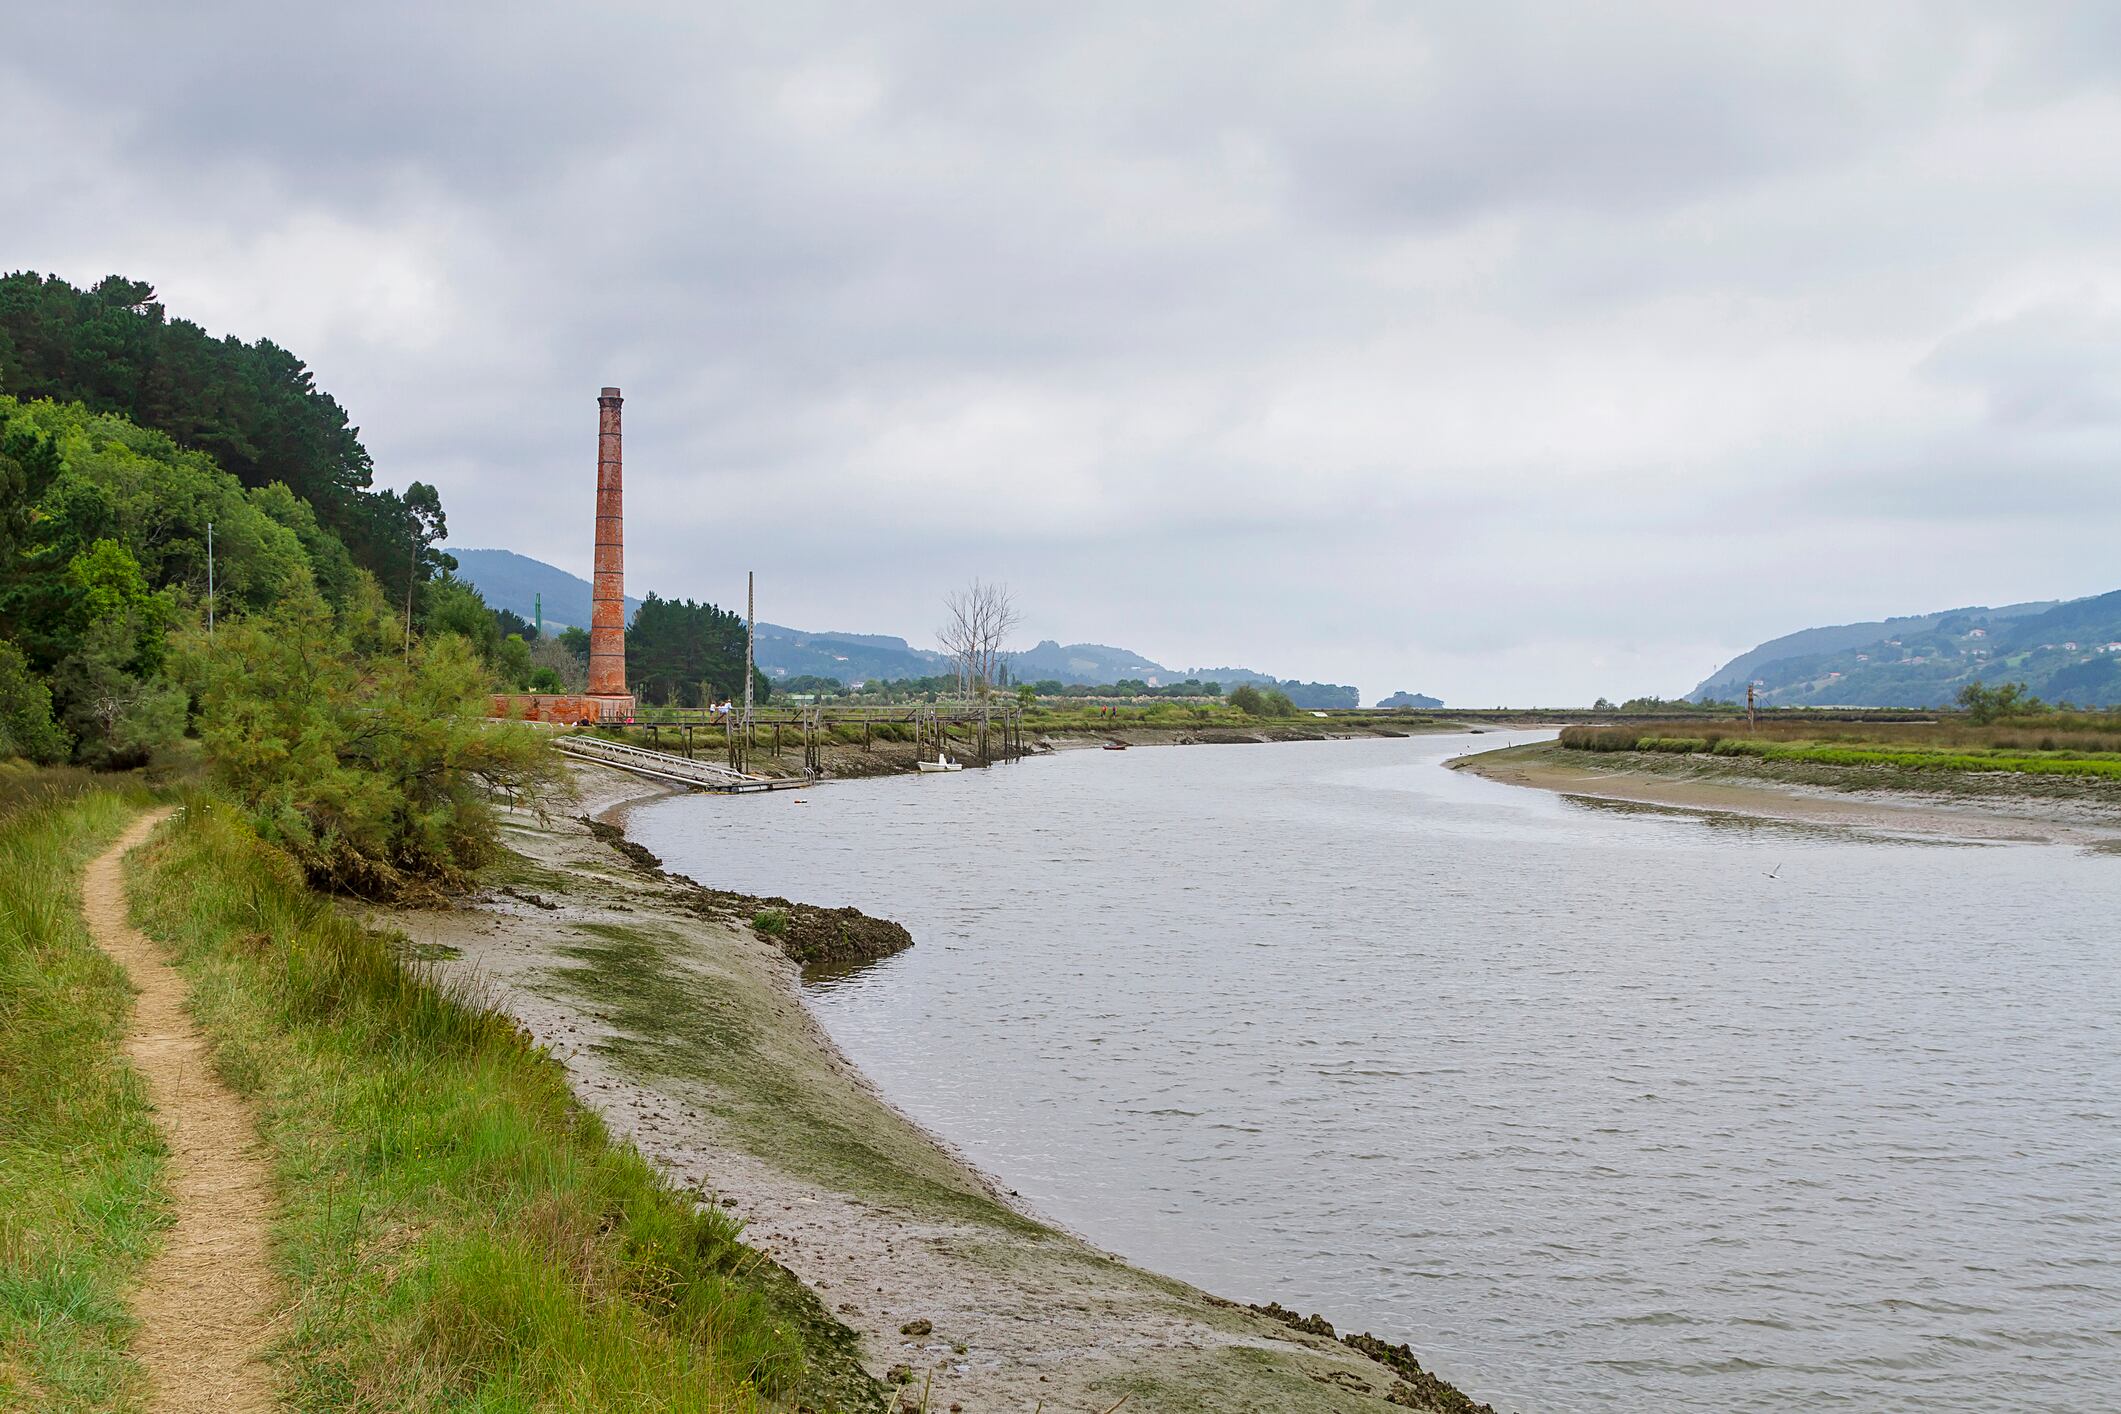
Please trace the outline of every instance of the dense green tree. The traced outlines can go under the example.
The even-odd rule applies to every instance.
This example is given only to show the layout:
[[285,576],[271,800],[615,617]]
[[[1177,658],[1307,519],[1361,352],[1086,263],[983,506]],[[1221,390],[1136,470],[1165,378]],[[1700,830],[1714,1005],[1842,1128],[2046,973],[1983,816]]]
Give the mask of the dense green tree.
[[455,570],[456,560],[435,548],[446,535],[446,520],[435,487],[415,481],[401,498],[390,492],[383,493],[398,527],[398,547],[402,555],[405,611],[405,644],[408,654],[411,646],[415,592],[420,583]]
[[166,591],[151,590],[138,564],[124,545],[101,539],[70,561],[65,576],[74,618],[68,638],[72,649],[59,662],[51,678],[62,716],[77,740],[80,759],[94,766],[138,765],[184,733],[186,698],[182,689],[162,676],[174,608]]
[[20,399],[49,398],[119,415],[210,456],[249,488],[281,482],[314,507],[325,525],[351,542],[358,555],[389,546],[390,527],[378,523],[379,500],[370,491],[372,462],[340,404],[319,389],[301,359],[265,339],[248,345],[232,337],[212,338],[193,322],[169,319],[150,285],[114,275],[83,291],[57,278],[22,272],[0,278],[0,386]]
[[145,764],[157,750],[175,742],[185,733],[188,696],[180,685],[156,673],[143,673],[137,669],[144,634],[139,627],[139,611],[135,609],[92,621],[75,652],[61,662],[52,678],[68,724],[77,739],[77,758],[86,764],[101,767],[124,767]]
[[511,633],[501,640],[492,666],[503,687],[519,690],[530,689],[533,670],[529,647],[520,634]]
[[43,765],[65,760],[71,750],[72,740],[54,719],[51,694],[45,682],[30,671],[26,659],[13,644],[0,640],[0,759],[20,757]]
[[189,598],[203,601],[207,587],[208,525],[212,524],[216,587],[223,606],[271,603],[309,571],[309,555],[298,533],[267,512],[241,484],[200,453],[184,451],[165,436],[138,428],[118,417],[93,413],[78,405],[24,404],[0,397],[0,419],[12,430],[39,435],[58,455],[62,469],[42,498],[54,525],[39,532],[43,540],[113,538],[131,550],[151,585],[178,588]]
[[475,586],[466,581],[446,577],[426,583],[421,592],[419,621],[423,635],[430,637],[448,632],[463,637],[484,663],[496,663],[502,647],[502,636],[494,615]]
[[2048,710],[2045,703],[2028,691],[2023,683],[2003,683],[1992,688],[1977,679],[1964,687],[1957,695],[1957,703],[1967,714],[1972,723],[1984,725],[2005,717],[2035,714]]
[[[626,643],[628,683],[649,703],[701,705],[703,687],[724,698],[742,699],[746,633],[741,616],[710,604],[681,600],[665,600],[652,593],[642,603],[628,629]],[[763,702],[771,689],[763,673],[754,673],[754,698]]]
[[250,499],[260,512],[294,534],[306,557],[314,583],[334,607],[344,606],[352,599],[357,566],[342,540],[320,524],[313,508],[283,483],[277,482],[250,492]]
[[9,564],[28,548],[35,507],[62,469],[58,450],[51,440],[32,426],[16,426],[4,411],[13,401],[0,399],[0,564]]

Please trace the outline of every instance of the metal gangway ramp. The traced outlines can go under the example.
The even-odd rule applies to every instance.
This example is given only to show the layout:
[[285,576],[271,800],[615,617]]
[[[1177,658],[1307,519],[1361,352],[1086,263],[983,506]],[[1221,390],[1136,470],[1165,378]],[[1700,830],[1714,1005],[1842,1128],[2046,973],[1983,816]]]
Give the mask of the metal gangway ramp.
[[573,735],[559,737],[555,745],[572,756],[627,771],[705,790],[727,793],[741,793],[805,787],[813,783],[807,779],[767,777],[747,774],[731,768],[593,736]]

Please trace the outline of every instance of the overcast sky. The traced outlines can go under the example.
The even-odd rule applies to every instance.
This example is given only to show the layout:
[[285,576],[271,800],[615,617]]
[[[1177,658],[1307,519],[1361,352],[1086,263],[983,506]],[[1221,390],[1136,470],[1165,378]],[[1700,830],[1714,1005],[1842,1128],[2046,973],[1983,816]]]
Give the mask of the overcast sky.
[[587,574],[598,387],[626,392],[628,590],[740,603],[745,569],[761,571],[761,618],[931,642],[944,592],[975,574],[1013,585],[1035,637],[1117,643],[1178,667],[1232,664],[1481,706],[1680,692],[1759,639],[1813,624],[2120,588],[2121,7],[2097,4],[996,5],[34,5],[8,0],[0,67],[0,268],[150,280],[176,315],[295,349],[355,416],[385,484],[438,483],[455,545],[508,547]]

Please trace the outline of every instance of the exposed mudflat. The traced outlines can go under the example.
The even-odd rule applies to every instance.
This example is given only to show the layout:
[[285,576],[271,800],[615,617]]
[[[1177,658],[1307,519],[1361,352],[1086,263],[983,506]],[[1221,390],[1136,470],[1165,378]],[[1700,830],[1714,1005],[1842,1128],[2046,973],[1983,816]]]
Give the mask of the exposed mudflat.
[[1569,751],[1544,743],[1460,757],[1449,764],[1497,781],[1599,799],[1881,831],[2001,842],[2058,843],[2105,849],[2121,843],[2121,793],[2108,786],[2083,787],[2051,779],[2028,782],[1985,778],[1937,783],[1934,789],[1915,789],[1901,773],[1890,782],[1861,768],[1825,767],[1791,770],[1742,758],[1706,758]]
[[[1005,1192],[887,1104],[831,1043],[799,1002],[795,963],[731,907],[613,847],[579,820],[517,814],[506,827],[516,857],[481,898],[455,910],[389,916],[446,975],[483,990],[562,1060],[580,1097],[678,1183],[744,1217],[749,1239],[804,1280],[862,1337],[867,1367],[901,1386],[906,1408],[1104,1412],[1124,1398],[1128,1410],[1301,1411],[1396,1407],[1450,1410],[1482,1408],[1413,1366],[1413,1352],[1381,1345],[1382,1359],[1333,1338],[1135,1268],[1026,1212]],[[622,826],[625,802],[657,792],[635,779],[587,766],[580,773],[589,815]]]

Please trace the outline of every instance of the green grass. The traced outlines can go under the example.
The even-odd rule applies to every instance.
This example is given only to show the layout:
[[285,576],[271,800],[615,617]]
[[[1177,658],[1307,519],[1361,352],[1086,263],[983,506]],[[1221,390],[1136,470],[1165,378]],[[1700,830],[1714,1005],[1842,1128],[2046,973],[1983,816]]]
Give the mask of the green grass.
[[133,859],[135,905],[143,926],[175,947],[224,1077],[254,1103],[284,1204],[273,1229],[276,1259],[295,1301],[276,1358],[296,1409],[747,1411],[802,1403],[821,1410],[880,1408],[881,1394],[854,1362],[854,1337],[788,1274],[742,1242],[736,1220],[673,1191],[570,1096],[560,1065],[521,1036],[509,1019],[448,991],[399,959],[389,941],[306,889],[289,861],[261,843],[231,809],[197,805]]
[[1852,738],[1826,741],[1715,733],[1692,736],[1665,735],[1657,725],[1645,728],[1626,726],[1574,726],[1563,729],[1558,743],[1564,749],[1594,753],[1639,752],[1685,755],[1743,756],[1769,761],[1844,767],[1881,767],[1904,771],[1951,773],[2005,773],[2121,780],[2121,752],[2059,745],[2027,747],[2016,734],[1996,730],[1970,739],[1963,733],[1931,740],[1904,734],[1898,739]]
[[90,787],[82,775],[0,769],[0,1006],[0,1407],[45,1410],[123,1410],[142,1406],[141,1372],[124,1350],[130,1327],[124,1297],[166,1220],[159,1180],[164,1153],[139,1081],[120,1052],[131,997],[122,971],[92,945],[80,915],[79,895],[82,866],[118,834],[140,802],[114,789]]

